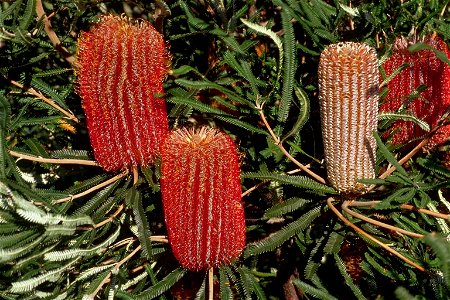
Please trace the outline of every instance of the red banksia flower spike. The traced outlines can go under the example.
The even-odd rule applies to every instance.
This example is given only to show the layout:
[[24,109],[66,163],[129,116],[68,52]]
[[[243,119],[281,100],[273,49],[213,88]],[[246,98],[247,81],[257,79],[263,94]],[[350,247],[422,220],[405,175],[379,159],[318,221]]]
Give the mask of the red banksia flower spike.
[[330,45],[321,54],[318,71],[320,110],[324,148],[328,177],[334,188],[343,193],[357,193],[365,191],[365,186],[356,180],[366,178],[375,178],[375,168],[376,144],[373,133],[377,128],[378,100],[378,61],[375,50],[367,45],[360,43],[347,42]]
[[150,23],[146,21],[133,22],[127,18],[108,15],[104,17],[87,32],[82,33],[79,39],[77,61],[78,90],[83,102],[89,134],[95,157],[98,162],[105,170],[110,171],[129,169],[134,166],[140,166],[152,163],[159,154],[162,142],[168,133],[168,124],[165,103],[160,97],[163,92],[163,80],[167,72],[167,64],[168,56],[162,35],[156,31]]
[[237,150],[233,140],[227,135],[219,130],[206,127],[197,130],[184,128],[173,131],[167,138],[162,148],[161,165],[161,188],[163,204],[169,239],[174,255],[183,267],[196,271],[227,264],[240,255],[245,246],[245,222],[243,206],[241,202],[241,193],[240,170]]
[[[443,115],[450,105],[450,66],[438,58],[432,50],[423,50],[415,52],[411,52],[407,50],[412,43],[407,40],[402,36],[396,40],[392,56],[382,65],[388,77],[391,74],[403,64],[408,64],[409,66],[401,71],[387,84],[388,90],[385,100],[380,107],[380,111],[386,112],[397,111],[404,105],[407,111],[429,124],[432,130],[439,124]],[[416,124],[410,121],[398,120],[392,125],[387,134],[393,133],[391,142],[394,144],[403,144],[423,136],[426,132]],[[425,148],[425,149],[430,150],[443,143],[450,138],[450,124],[440,128],[433,134]],[[450,51],[446,43],[436,36],[435,38],[425,38],[422,42],[446,54],[447,58],[450,58]],[[417,98],[408,103],[407,97],[422,85],[426,87]]]

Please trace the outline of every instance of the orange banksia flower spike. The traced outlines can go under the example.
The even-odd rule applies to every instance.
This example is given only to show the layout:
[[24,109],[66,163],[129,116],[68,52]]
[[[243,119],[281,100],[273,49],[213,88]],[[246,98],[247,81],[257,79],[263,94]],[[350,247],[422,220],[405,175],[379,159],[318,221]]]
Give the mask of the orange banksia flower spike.
[[174,255],[183,267],[196,271],[227,264],[240,255],[245,246],[245,223],[243,206],[241,200],[240,170],[236,145],[230,137],[219,130],[206,127],[197,130],[179,129],[170,134],[162,148],[161,187],[165,217],[169,239]]
[[149,22],[142,20],[138,22],[134,22],[124,17],[117,17],[108,15],[101,18],[99,23],[95,24],[88,32],[84,32],[79,39],[77,56],[79,93],[82,99],[90,138],[96,160],[106,171],[114,171],[128,169],[134,166],[140,166],[152,163],[159,154],[162,142],[168,133],[168,125],[165,102],[161,97],[163,90],[163,80],[166,76],[168,56],[165,43],[161,34],[157,32]]
[[356,180],[364,178],[375,178],[375,169],[376,143],[372,133],[377,129],[378,99],[378,82],[379,78],[378,61],[375,50],[367,45],[361,43],[345,42],[328,46],[321,54],[318,71],[319,83],[319,94],[321,121],[325,155],[328,177],[334,188],[343,193],[358,193],[364,191],[365,186]]
[[[398,111],[406,102],[406,111],[412,114],[428,123],[431,129],[435,128],[438,124],[441,118],[450,105],[450,66],[438,58],[432,50],[425,50],[414,52],[410,52],[406,49],[412,44],[403,37],[399,37],[396,41],[393,52],[391,57],[387,59],[383,66],[387,77],[404,64],[409,65],[389,81],[387,85],[388,90],[385,100],[380,107],[380,111],[387,112]],[[387,133],[393,133],[392,140],[392,144],[403,144],[420,137],[425,134],[425,131],[412,121],[398,120],[391,127]],[[425,149],[431,149],[444,142],[450,138],[450,125],[446,125],[435,132],[428,143]],[[427,38],[423,40],[424,43],[439,51],[444,52],[450,60],[450,51],[446,43],[438,37],[434,38]],[[408,96],[421,85],[425,85],[426,89],[420,93],[419,97],[408,103]]]

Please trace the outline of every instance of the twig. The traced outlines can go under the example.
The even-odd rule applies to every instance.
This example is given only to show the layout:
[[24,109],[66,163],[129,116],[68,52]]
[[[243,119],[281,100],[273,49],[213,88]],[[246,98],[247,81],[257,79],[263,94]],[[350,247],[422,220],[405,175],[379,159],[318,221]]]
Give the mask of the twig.
[[[399,206],[399,207],[406,210],[417,211],[417,212],[426,214],[431,216],[448,220],[450,219],[450,214],[446,214],[432,211],[427,209],[415,207],[415,206],[407,204],[403,204]],[[373,207],[377,204],[381,202],[382,201],[353,201],[347,206],[360,207]]]
[[24,154],[11,150],[9,150],[10,155],[18,158],[32,161],[45,163],[62,164],[72,164],[81,165],[94,166],[98,166],[98,164],[96,161],[77,159],[56,159],[46,158],[35,156]]
[[347,225],[351,227],[358,233],[362,235],[375,243],[387,251],[391,253],[401,259],[405,262],[421,271],[426,272],[426,270],[421,266],[417,264],[390,247],[364,231],[360,228],[354,224],[340,213],[332,203],[334,199],[331,197],[327,199],[327,204],[330,209],[335,213],[337,217],[341,220]]
[[257,102],[256,107],[263,122],[270,134],[275,143],[276,146],[282,151],[285,156],[295,164],[303,171],[310,175],[312,177],[317,181],[323,184],[327,183],[326,182],[323,178],[312,171],[309,168],[298,161],[293,157],[290,154],[284,147],[281,142],[280,138],[274,133],[265,116],[262,108],[263,106],[264,105],[258,103]]
[[94,228],[98,228],[110,222],[116,218],[124,208],[124,204],[122,203],[114,213],[108,218],[97,224],[95,224]]
[[139,177],[138,172],[138,168],[135,166],[132,167],[133,179],[133,185],[136,185],[138,182]]
[[53,201],[53,205],[54,204],[64,203],[82,197],[103,187],[107,186],[112,183],[127,175],[129,171],[125,171],[121,173],[87,190],[78,194],[69,196],[69,197],[64,198],[56,200]]
[[214,283],[213,279],[214,273],[214,269],[215,268],[211,267],[208,272],[208,298],[209,300],[213,300],[214,296]]
[[[90,299],[94,299],[105,283],[109,282],[110,278],[113,273],[116,274],[118,273],[120,267],[129,260],[141,249],[141,245],[139,245],[128,255],[120,261],[116,263],[113,269],[102,281],[95,291],[89,295]],[[152,236],[150,241],[163,242],[168,242],[168,241],[165,236]]]
[[44,29],[53,45],[59,52],[63,55],[64,59],[72,65],[74,65],[75,59],[75,58],[66,48],[62,46],[62,44],[60,40],[53,29],[48,17],[45,14],[45,12],[41,0],[36,0],[36,13],[38,17],[38,19],[42,19],[44,23]]
[[99,285],[94,292],[89,295],[89,299],[94,299],[103,286],[105,284],[108,282],[111,276],[111,274],[116,273],[119,271],[120,266],[121,266],[135,255],[141,248],[140,244],[139,246],[137,246],[135,250],[133,250],[130,254],[120,261],[116,263],[114,267],[102,281]]
[[77,123],[79,123],[79,122],[78,118],[73,115],[72,113],[68,112],[62,108],[54,101],[46,97],[42,94],[34,89],[30,87],[26,87],[18,82],[17,82],[13,80],[9,80],[10,83],[15,86],[26,91],[28,93],[33,95],[44,102],[48,104],[65,115],[67,117]]
[[424,235],[405,230],[398,227],[387,224],[373,219],[365,216],[354,211],[353,211],[347,207],[351,204],[348,204],[352,201],[344,201],[341,206],[344,211],[353,216],[357,218],[377,226],[391,230],[416,238],[422,238],[425,236]]

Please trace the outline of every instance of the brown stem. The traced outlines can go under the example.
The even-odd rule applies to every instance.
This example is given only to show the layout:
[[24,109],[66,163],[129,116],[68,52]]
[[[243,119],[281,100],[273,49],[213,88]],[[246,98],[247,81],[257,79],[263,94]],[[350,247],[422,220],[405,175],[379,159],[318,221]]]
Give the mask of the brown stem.
[[301,163],[294,158],[289,153],[284,147],[281,142],[280,138],[274,133],[265,116],[262,107],[262,105],[258,104],[257,103],[256,107],[258,110],[260,116],[265,126],[269,132],[276,146],[282,151],[285,156],[295,164],[303,171],[305,172],[312,177],[317,181],[323,184],[327,183],[326,182],[323,178],[312,171],[306,166]]
[[421,271],[426,272],[426,270],[421,266],[412,261],[387,245],[380,241],[357,226],[350,221],[341,214],[332,203],[334,199],[331,197],[327,199],[327,204],[330,209],[335,213],[337,217],[347,225],[354,229],[356,232],[363,236],[372,241],[387,251],[396,256],[405,262]]
[[214,282],[213,278],[214,274],[214,269],[215,268],[211,267],[208,272],[208,298],[209,300],[213,300],[214,296]]
[[98,162],[89,160],[67,159],[53,159],[40,157],[24,154],[10,150],[9,149],[9,154],[14,157],[31,161],[46,163],[61,164],[72,164],[81,165],[94,166],[98,166]]
[[111,184],[128,174],[128,171],[125,171],[121,173],[87,190],[78,194],[69,196],[69,197],[64,198],[52,201],[54,205],[55,204],[63,203],[77,199],[102,188]]
[[9,80],[10,83],[15,86],[26,91],[27,93],[31,94],[54,108],[59,111],[67,117],[77,123],[79,123],[79,120],[72,113],[68,112],[62,108],[54,101],[46,97],[39,92],[34,89],[30,87],[26,87],[18,82],[17,82],[13,80]]
[[377,226],[391,230],[416,238],[422,238],[425,236],[424,235],[409,231],[381,222],[365,216],[354,211],[348,208],[349,204],[352,201],[344,201],[341,206],[343,210],[354,217],[355,217],[362,220]]
[[48,17],[46,15],[42,4],[42,0],[36,0],[36,13],[38,17],[38,19],[42,19],[44,23],[44,29],[53,45],[59,52],[63,55],[64,59],[72,65],[74,65],[75,59],[75,57],[64,47],[62,45],[60,40],[53,29]]
[[[415,206],[407,204],[403,204],[399,207],[403,209],[414,211],[426,214],[431,216],[448,220],[450,219],[450,214],[446,214],[432,211],[427,209],[415,207]],[[359,207],[373,207],[377,204],[381,202],[382,201],[352,201],[352,202],[348,204],[348,206]]]
[[122,203],[114,213],[108,218],[101,222],[97,224],[95,224],[94,228],[98,228],[110,222],[116,218],[124,208],[124,204]]

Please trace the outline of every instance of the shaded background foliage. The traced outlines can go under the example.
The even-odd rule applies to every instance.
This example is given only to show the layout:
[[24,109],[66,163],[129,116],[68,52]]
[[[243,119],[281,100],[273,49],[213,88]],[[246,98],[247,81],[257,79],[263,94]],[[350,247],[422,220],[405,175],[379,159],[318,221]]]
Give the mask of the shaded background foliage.
[[[112,184],[72,201],[57,201],[80,193],[113,177],[96,167],[32,162],[10,156],[10,150],[46,158],[93,159],[75,82],[76,72],[64,57],[76,54],[76,39],[99,15],[109,13],[150,20],[165,37],[172,56],[170,73],[164,82],[170,127],[208,125],[221,128],[235,138],[241,154],[243,192],[258,187],[243,198],[246,214],[248,246],[238,261],[215,271],[215,297],[222,299],[273,299],[293,297],[314,299],[393,298],[448,299],[450,285],[448,223],[417,213],[398,210],[398,204],[408,203],[449,213],[449,170],[442,167],[440,159],[447,145],[432,153],[422,153],[386,179],[370,181],[383,188],[363,198],[383,200],[383,208],[366,212],[373,217],[419,233],[437,232],[422,239],[415,239],[384,230],[354,219],[357,224],[425,268],[427,272],[418,271],[359,236],[339,221],[326,205],[326,199],[335,194],[332,188],[315,182],[303,175],[285,175],[297,167],[277,147],[261,120],[256,104],[264,102],[265,116],[289,153],[325,178],[317,96],[317,67],[320,53],[328,44],[347,40],[365,42],[376,48],[381,61],[390,54],[395,36],[422,35],[435,32],[449,43],[450,30],[448,1],[320,1],[214,1],[42,1],[43,8],[67,53],[52,44],[36,11],[39,0],[18,0],[0,2],[0,297],[7,299],[87,299],[100,298],[137,299],[204,298],[208,296],[205,274],[187,272],[179,267],[166,243],[149,242],[149,236],[166,235],[159,191],[159,165],[141,169],[138,184],[134,186],[128,174]],[[388,143],[379,153],[377,167],[381,173],[400,151]],[[32,89],[80,119],[78,124],[31,93]],[[384,130],[389,122],[380,122],[380,131]]]

